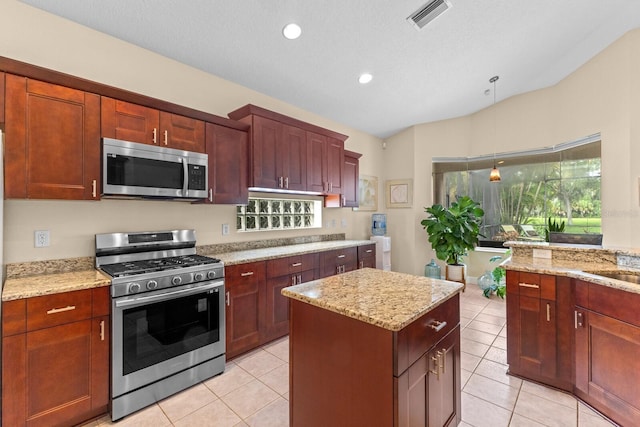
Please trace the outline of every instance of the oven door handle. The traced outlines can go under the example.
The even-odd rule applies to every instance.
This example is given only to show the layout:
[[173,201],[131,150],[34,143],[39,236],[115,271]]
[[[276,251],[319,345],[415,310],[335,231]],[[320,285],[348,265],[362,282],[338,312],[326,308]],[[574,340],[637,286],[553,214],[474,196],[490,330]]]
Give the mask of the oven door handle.
[[191,288],[173,291],[171,292],[158,294],[150,296],[142,296],[115,301],[115,307],[119,308],[135,306],[157,302],[165,301],[180,296],[188,296],[188,295],[200,293],[220,287],[224,285],[224,280],[219,280],[206,285],[193,287]]

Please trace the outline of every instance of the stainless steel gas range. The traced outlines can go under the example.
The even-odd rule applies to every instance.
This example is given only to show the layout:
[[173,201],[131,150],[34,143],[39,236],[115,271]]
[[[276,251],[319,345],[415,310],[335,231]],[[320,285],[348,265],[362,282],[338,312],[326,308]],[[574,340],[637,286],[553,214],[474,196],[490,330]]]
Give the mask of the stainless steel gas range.
[[195,230],[172,230],[174,231],[102,234],[96,235],[96,266],[111,277],[112,313],[112,343],[111,382],[112,404],[111,418],[115,421],[135,411],[224,371],[225,367],[224,267],[220,260],[195,254]]

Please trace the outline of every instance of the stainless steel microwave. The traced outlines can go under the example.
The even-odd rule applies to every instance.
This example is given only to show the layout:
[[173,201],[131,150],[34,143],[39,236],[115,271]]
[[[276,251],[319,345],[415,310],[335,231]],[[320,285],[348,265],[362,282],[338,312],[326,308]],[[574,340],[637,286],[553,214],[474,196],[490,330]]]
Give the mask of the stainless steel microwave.
[[204,154],[107,138],[102,138],[102,195],[107,197],[112,196],[125,196],[153,198],[182,199],[193,200],[206,198],[208,193],[208,155]]

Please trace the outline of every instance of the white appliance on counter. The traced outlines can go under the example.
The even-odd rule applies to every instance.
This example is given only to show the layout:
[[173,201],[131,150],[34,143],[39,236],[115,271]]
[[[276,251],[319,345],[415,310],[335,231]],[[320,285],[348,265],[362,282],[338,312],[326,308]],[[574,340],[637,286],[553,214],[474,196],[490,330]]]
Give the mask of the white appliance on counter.
[[376,246],[376,268],[387,271],[391,271],[391,238],[387,236],[371,236],[370,240],[375,242]]

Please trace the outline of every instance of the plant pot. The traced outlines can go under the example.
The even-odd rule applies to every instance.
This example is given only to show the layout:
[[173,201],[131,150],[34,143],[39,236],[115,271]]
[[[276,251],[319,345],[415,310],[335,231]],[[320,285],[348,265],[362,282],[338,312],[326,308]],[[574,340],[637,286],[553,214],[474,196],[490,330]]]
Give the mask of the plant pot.
[[451,264],[447,264],[446,267],[445,277],[447,281],[448,280],[463,283],[464,287],[463,288],[463,293],[466,288],[466,265],[462,264],[453,265]]

